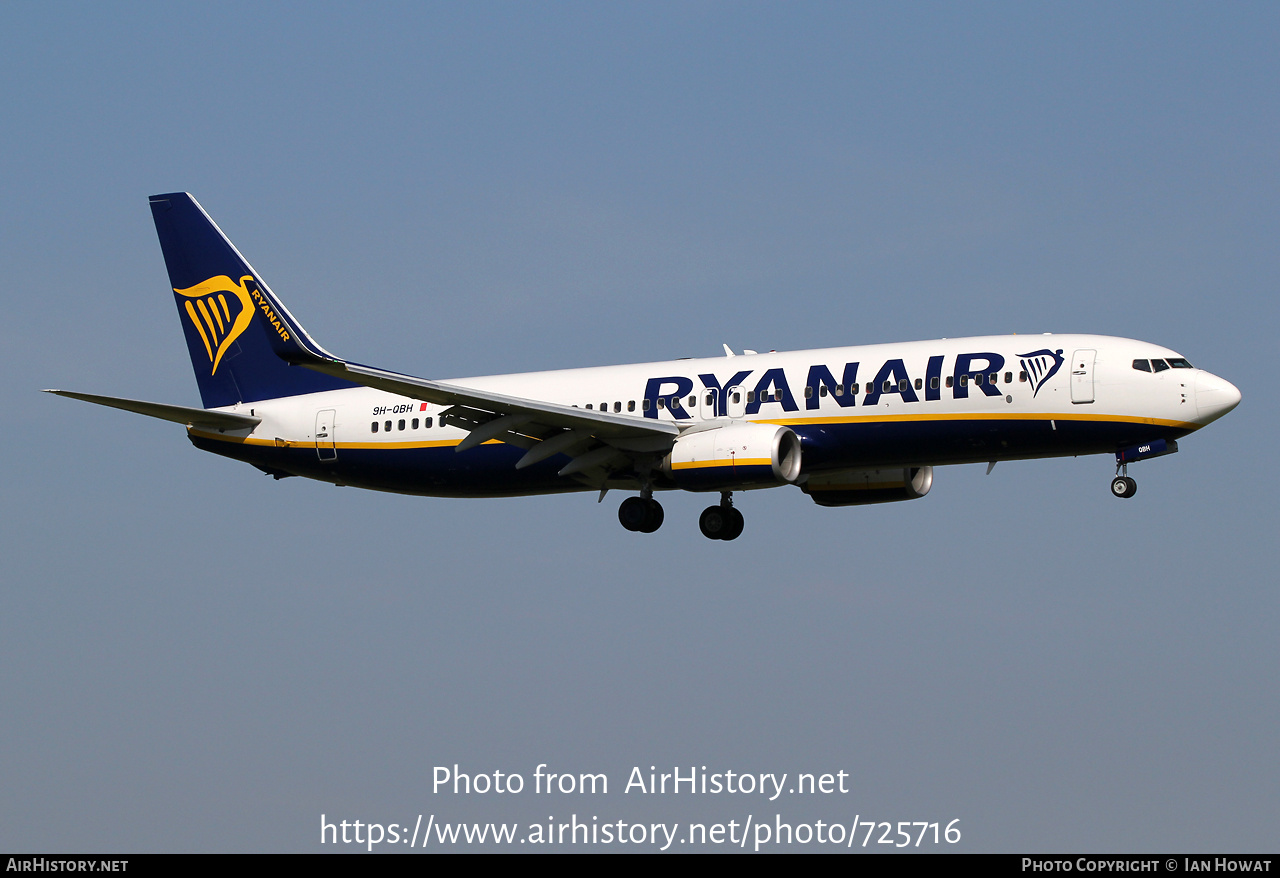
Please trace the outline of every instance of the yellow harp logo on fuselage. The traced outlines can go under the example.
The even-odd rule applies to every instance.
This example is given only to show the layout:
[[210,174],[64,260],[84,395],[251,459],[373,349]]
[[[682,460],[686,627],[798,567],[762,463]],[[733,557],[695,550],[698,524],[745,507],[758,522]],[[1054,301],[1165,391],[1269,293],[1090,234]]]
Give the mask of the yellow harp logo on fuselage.
[[175,293],[186,298],[185,311],[201,339],[212,365],[211,374],[216,374],[219,363],[228,349],[247,327],[253,317],[254,306],[245,282],[254,280],[251,275],[243,276],[238,284],[225,275],[214,277],[186,289],[175,289]]

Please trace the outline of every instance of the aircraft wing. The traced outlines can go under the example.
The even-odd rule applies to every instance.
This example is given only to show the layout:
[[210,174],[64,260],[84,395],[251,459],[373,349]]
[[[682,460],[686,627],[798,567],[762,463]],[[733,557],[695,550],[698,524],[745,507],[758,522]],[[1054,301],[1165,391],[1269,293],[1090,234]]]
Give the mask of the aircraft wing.
[[190,426],[226,430],[250,429],[262,422],[260,418],[241,414],[121,398],[50,389],[45,391],[57,395],[115,408]]
[[680,431],[675,424],[637,416],[589,410],[423,379],[338,360],[309,355],[289,357],[294,364],[373,388],[449,407],[440,417],[444,423],[470,431],[467,437],[455,449],[460,452],[494,439],[526,449],[526,453],[515,465],[518,470],[559,453],[573,459],[558,471],[563,476],[573,475],[583,482],[602,487],[612,471],[642,458],[668,452]]

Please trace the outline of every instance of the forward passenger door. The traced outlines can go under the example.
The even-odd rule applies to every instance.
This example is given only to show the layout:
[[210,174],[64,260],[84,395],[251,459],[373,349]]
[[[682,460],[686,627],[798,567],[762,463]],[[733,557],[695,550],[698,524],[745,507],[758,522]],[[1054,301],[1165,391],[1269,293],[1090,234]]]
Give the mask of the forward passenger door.
[[1094,369],[1096,354],[1096,350],[1082,349],[1074,352],[1071,363],[1071,396],[1073,404],[1086,404],[1094,402]]

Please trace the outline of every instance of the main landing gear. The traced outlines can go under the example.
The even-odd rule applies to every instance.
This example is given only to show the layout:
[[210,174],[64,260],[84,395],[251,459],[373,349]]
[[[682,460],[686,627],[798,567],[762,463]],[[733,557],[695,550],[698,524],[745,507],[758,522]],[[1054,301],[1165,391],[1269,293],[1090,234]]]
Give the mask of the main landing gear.
[[1135,480],[1127,475],[1127,464],[1120,464],[1117,468],[1117,474],[1111,483],[1111,491],[1114,497],[1127,499],[1135,496],[1137,489],[1137,485]]
[[710,539],[731,541],[741,535],[744,527],[744,516],[732,505],[731,492],[722,492],[720,505],[707,507],[702,513],[699,519],[699,526],[703,535]]
[[662,525],[664,518],[664,512],[662,506],[650,496],[646,497],[630,497],[623,501],[618,512],[620,522],[625,529],[636,532],[651,533],[655,531]]
[[[730,492],[722,492],[721,504],[705,508],[699,519],[699,526],[703,535],[714,540],[735,540],[744,530],[744,517],[732,504]],[[652,533],[662,525],[664,518],[663,507],[651,497],[651,492],[642,492],[641,496],[630,497],[623,501],[618,510],[619,521],[626,530],[635,532]]]

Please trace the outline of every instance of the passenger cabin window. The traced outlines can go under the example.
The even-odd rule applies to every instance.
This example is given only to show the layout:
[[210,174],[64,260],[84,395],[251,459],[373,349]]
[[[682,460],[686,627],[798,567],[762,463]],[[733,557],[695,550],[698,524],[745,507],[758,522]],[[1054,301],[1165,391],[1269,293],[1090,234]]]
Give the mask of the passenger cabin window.
[[989,383],[992,385],[998,385],[999,373],[997,372],[992,372],[988,377]]
[[918,377],[915,381],[914,386],[916,390],[921,390],[923,386],[923,380]]
[[[433,419],[430,417],[426,417],[423,422],[423,426],[428,429],[433,426]],[[442,421],[440,426],[444,426],[443,421]]]
[[947,376],[945,383],[947,388],[953,388],[953,376]]
[[629,400],[627,406],[628,412],[634,412],[635,410],[636,404],[634,400]]
[[621,401],[615,401],[614,406],[614,412],[617,413],[621,412]]
[[[813,398],[813,386],[806,386],[804,389],[804,397],[807,399]],[[822,386],[825,388],[825,385]]]
[[371,423],[371,432],[376,434],[379,430],[379,425],[377,421]]
[[398,421],[398,429],[402,432],[406,426],[406,422],[403,418]]
[[898,386],[899,392],[905,393],[908,389],[909,384],[908,379],[899,379]]
[[740,391],[735,391],[732,395],[732,401],[735,405],[742,401]]
[[1024,370],[1019,372],[1019,381],[1023,383],[1028,382],[1028,373]]
[[642,400],[642,411],[648,411],[650,408],[650,400],[646,398]]
[[747,391],[746,398],[748,403],[751,403],[755,401],[755,391]]
[[588,410],[594,410],[593,408],[593,404],[588,403],[585,407]]
[[[819,396],[824,398],[827,397],[829,391],[827,385],[823,384],[819,386]],[[806,396],[809,396],[807,391]],[[806,392],[808,389],[806,387]]]
[[657,409],[661,410],[665,409],[666,398],[657,398]]
[[411,428],[416,431],[419,427],[419,418],[414,418],[411,422]]
[[1136,370],[1146,372],[1152,372],[1150,362],[1146,359],[1134,359],[1132,365],[1133,369]]
[[1158,373],[1169,368],[1168,364],[1163,359],[1153,359],[1152,361],[1153,371]]
[[[983,375],[980,373],[973,375],[975,385],[982,385],[983,381]],[[961,376],[962,382],[966,376]]]
[[1005,374],[1004,383],[1008,384],[1013,382],[1013,377],[1012,372],[1006,372]]
[[890,391],[892,387],[892,382],[888,380],[884,380],[882,387],[882,393],[886,393]]
[[859,391],[859,384],[855,382],[855,383],[851,384],[850,389],[850,395],[856,395]]
[[384,430],[389,433],[392,429],[392,421],[386,420],[384,426]]
[[930,389],[935,390],[939,389],[939,379],[936,375],[930,378]]

